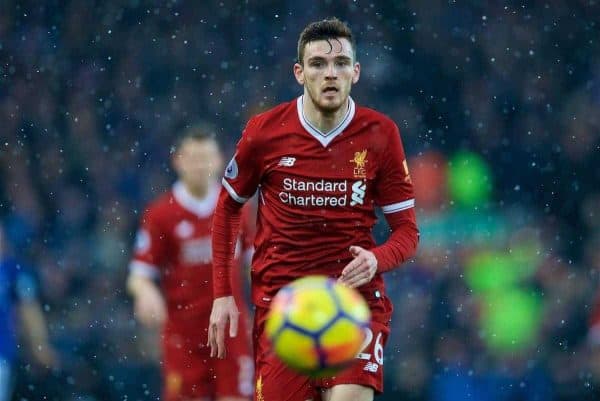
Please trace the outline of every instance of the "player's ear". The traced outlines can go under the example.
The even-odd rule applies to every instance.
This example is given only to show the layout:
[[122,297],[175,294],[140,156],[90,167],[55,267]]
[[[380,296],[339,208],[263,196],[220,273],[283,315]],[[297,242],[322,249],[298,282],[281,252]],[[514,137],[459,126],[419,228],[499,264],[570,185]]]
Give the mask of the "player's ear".
[[304,85],[305,82],[303,72],[303,66],[298,63],[295,63],[293,67],[293,69],[294,75],[297,81],[300,85]]
[[359,81],[360,75],[360,63],[356,62],[354,65],[353,70],[353,74],[352,83],[355,84]]
[[180,170],[180,160],[181,156],[180,152],[176,151],[175,151],[171,153],[171,165],[174,171],[178,174],[179,174]]

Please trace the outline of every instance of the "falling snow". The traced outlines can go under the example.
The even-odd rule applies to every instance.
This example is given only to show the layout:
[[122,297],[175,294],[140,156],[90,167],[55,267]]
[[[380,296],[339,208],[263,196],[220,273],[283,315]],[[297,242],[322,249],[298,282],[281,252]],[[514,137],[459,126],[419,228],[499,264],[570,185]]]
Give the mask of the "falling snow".
[[[356,38],[362,79],[351,90],[356,103],[387,113],[399,126],[414,186],[421,239],[418,256],[385,276],[394,311],[385,352],[385,393],[377,400],[600,400],[600,151],[600,5],[597,0],[510,3],[499,2],[359,1],[205,1],[201,2],[119,0],[98,2],[4,2],[0,18],[0,219],[10,251],[0,246],[0,380],[5,360],[12,363],[15,379],[14,400],[127,401],[160,399],[159,334],[136,323],[125,285],[136,230],[147,202],[169,189],[175,176],[169,160],[174,139],[181,126],[202,120],[213,122],[228,158],[248,118],[302,93],[292,74],[298,35],[308,22],[334,15],[349,23]],[[20,299],[39,302],[49,342],[28,344],[27,329],[8,327],[10,304]],[[389,231],[383,218],[373,229],[377,243],[386,240]],[[9,332],[19,333],[13,345]],[[19,262],[8,262],[10,252]]]

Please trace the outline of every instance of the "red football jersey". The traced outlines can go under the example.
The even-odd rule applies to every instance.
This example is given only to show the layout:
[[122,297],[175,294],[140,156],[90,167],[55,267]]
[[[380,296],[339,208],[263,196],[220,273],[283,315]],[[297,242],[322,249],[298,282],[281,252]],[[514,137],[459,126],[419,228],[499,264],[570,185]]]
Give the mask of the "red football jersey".
[[[294,279],[309,274],[323,274],[337,278],[344,267],[352,258],[348,248],[354,244],[370,250],[375,245],[371,230],[377,218],[373,209],[379,205],[384,213],[400,212],[414,207],[413,190],[398,129],[391,119],[371,109],[356,106],[350,98],[346,116],[339,125],[328,134],[323,134],[303,116],[302,96],[293,101],[282,104],[251,119],[248,123],[237,146],[235,155],[227,167],[222,183],[232,198],[243,203],[259,189],[257,231],[252,267],[253,302],[266,305],[280,287]],[[383,279],[378,273],[371,282],[358,289],[368,298],[379,297],[378,291],[383,291]]]
[[[186,325],[186,323],[197,326],[198,319],[202,319],[206,324],[197,329],[203,329],[207,327],[213,299],[211,234],[212,215],[217,202],[219,190],[217,185],[211,187],[206,197],[200,201],[187,191],[182,183],[174,183],[173,189],[149,205],[144,214],[137,234],[134,255],[129,268],[133,273],[159,278],[167,304],[168,316],[167,328],[171,325]],[[246,212],[242,222],[236,254],[238,257],[251,250],[253,237],[253,230]],[[232,287],[235,297],[239,300],[243,299],[243,285],[240,271],[232,273]],[[244,301],[237,304],[243,305]]]

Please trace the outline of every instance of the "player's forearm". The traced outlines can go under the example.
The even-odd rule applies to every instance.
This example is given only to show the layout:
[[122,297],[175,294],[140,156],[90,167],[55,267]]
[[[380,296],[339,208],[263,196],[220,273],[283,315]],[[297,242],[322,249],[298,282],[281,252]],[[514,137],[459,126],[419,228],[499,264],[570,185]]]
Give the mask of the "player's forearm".
[[386,215],[386,219],[391,229],[391,234],[387,241],[383,244],[371,250],[377,259],[379,272],[383,272],[391,270],[397,267],[415,255],[418,244],[419,236],[414,210],[412,208],[405,211]]
[[39,303],[32,301],[26,301],[21,304],[20,311],[22,323],[25,328],[24,332],[26,333],[30,347],[36,351],[41,351],[48,346],[48,333],[42,311]]
[[212,235],[213,277],[213,297],[217,298],[230,295],[232,294],[230,269],[233,263],[235,248],[239,231],[243,204],[239,203],[232,199],[226,191],[222,190],[213,216]]

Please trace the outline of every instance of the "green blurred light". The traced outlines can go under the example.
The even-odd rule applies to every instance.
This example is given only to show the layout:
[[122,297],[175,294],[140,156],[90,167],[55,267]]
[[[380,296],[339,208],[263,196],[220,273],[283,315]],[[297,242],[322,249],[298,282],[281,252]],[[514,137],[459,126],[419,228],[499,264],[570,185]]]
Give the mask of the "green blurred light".
[[518,283],[521,278],[519,267],[510,255],[492,251],[480,251],[470,257],[465,266],[465,278],[468,285],[474,292],[479,293],[492,291],[505,290]]
[[488,201],[492,188],[492,179],[488,165],[479,155],[471,152],[459,152],[449,161],[448,170],[448,186],[451,198],[457,206],[464,206],[468,207],[479,206],[483,206]]
[[537,269],[542,259],[541,246],[540,242],[535,238],[530,238],[526,239],[521,239],[520,242],[511,246],[511,255],[516,265],[520,266],[521,275],[524,277],[529,277],[533,275]]
[[481,326],[484,341],[492,351],[500,353],[513,352],[521,350],[531,346],[536,342],[541,320],[542,310],[541,302],[536,294],[517,289],[506,291],[498,291],[484,297],[481,319]]

